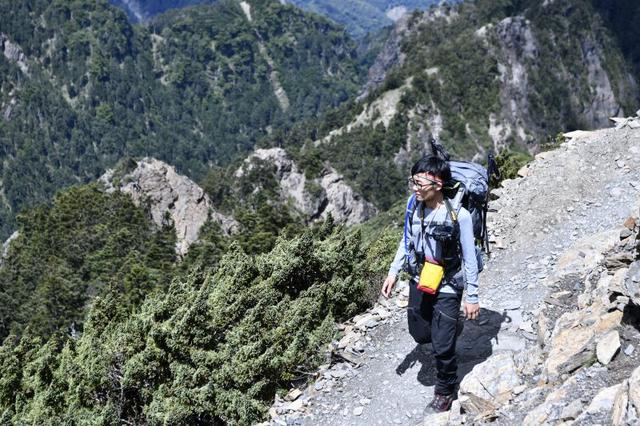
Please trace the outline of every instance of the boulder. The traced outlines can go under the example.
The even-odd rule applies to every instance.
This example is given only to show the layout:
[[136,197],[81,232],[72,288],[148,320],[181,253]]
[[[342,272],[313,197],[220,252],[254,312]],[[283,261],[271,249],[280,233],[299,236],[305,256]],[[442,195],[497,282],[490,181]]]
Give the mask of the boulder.
[[632,373],[629,379],[629,403],[634,407],[636,416],[640,417],[640,367],[637,367]]
[[513,357],[512,352],[504,352],[492,356],[483,362],[475,366],[471,372],[465,376],[460,385],[460,395],[473,395],[491,403],[496,405],[503,401],[508,400],[514,388],[522,384],[521,378],[519,377]]
[[522,167],[517,171],[517,175],[521,177],[527,177],[530,173],[530,169],[528,164]]
[[622,388],[622,384],[618,384],[610,387],[605,388],[599,391],[592,400],[588,407],[576,419],[576,423],[581,424],[587,421],[589,417],[603,412],[609,413],[612,412],[617,397]]
[[538,426],[554,420],[561,419],[564,411],[567,405],[567,399],[572,393],[574,388],[576,387],[577,381],[575,377],[571,377],[559,387],[551,392],[544,401],[543,403],[532,409],[522,422],[522,426]]
[[629,217],[624,221],[623,226],[626,228],[632,231],[635,229],[636,225],[637,225],[636,220],[634,217]]
[[560,416],[560,420],[572,420],[578,417],[582,413],[584,406],[580,399],[576,399],[564,408],[561,412]]
[[608,332],[620,324],[623,313],[618,311],[602,314],[604,308],[599,305],[594,305],[587,309],[565,313],[558,319],[549,343],[550,347],[549,354],[545,363],[544,370],[549,380],[554,381],[560,378],[562,374],[569,373],[596,360],[596,337]]
[[626,275],[626,279],[624,283],[625,292],[633,301],[636,305],[640,305],[640,261],[637,260],[630,265]]
[[610,293],[615,292],[622,294],[627,294],[627,290],[625,286],[625,282],[628,272],[628,268],[620,268],[615,271],[609,283],[608,289]]
[[629,399],[629,381],[625,380],[621,385],[615,397],[613,406],[612,411],[612,420],[611,422],[612,426],[619,426],[623,424],[627,415]]
[[533,376],[540,368],[544,360],[544,356],[542,350],[539,345],[533,345],[526,350],[519,351],[514,354],[514,360],[519,374],[525,376]]
[[483,415],[494,412],[497,408],[493,403],[485,399],[473,394],[465,394],[467,395],[460,396],[458,400],[461,407],[464,411],[466,413],[473,417]]
[[556,278],[560,279],[569,275],[575,274],[579,274],[583,275],[597,267],[600,262],[604,259],[603,253],[610,251],[619,240],[619,229],[614,229],[583,238],[570,249],[565,252],[558,260],[556,266]]
[[596,351],[597,357],[599,362],[604,365],[608,365],[619,350],[621,345],[620,342],[619,334],[617,330],[612,331],[607,333],[599,339],[597,344]]

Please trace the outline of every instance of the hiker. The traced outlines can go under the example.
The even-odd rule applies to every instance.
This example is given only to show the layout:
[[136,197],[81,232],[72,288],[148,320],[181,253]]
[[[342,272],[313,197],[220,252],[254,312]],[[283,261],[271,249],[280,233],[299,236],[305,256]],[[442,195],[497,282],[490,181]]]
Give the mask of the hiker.
[[389,298],[401,268],[410,274],[410,292],[407,312],[409,332],[418,344],[432,343],[437,369],[434,397],[425,410],[425,414],[448,411],[453,401],[457,382],[456,341],[464,325],[459,316],[463,290],[466,286],[466,295],[462,306],[465,317],[472,320],[477,318],[479,313],[478,288],[478,267],[471,214],[462,206],[455,211],[442,191],[446,184],[451,181],[451,171],[448,162],[436,156],[425,156],[412,167],[409,182],[415,196],[415,210],[407,214],[410,218],[408,226],[405,220],[405,231],[381,291],[385,297]]

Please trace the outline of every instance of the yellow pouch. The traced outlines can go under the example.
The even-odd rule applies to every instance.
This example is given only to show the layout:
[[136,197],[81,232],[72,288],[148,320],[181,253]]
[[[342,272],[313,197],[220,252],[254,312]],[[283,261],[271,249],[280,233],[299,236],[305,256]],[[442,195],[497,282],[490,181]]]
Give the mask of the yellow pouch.
[[426,259],[422,268],[417,288],[418,289],[429,294],[434,294],[436,293],[441,282],[444,274],[444,270],[443,266],[435,263],[431,263]]

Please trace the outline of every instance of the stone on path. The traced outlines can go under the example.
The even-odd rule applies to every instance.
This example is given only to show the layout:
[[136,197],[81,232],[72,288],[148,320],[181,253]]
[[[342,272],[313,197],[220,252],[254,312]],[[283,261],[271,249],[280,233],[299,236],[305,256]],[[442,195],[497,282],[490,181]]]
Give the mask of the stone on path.
[[590,415],[598,414],[600,412],[612,412],[616,398],[623,384],[619,384],[602,389],[593,399],[589,405],[581,415],[576,418],[576,423],[579,423],[584,420],[588,419]]
[[[524,426],[538,426],[545,423],[547,421],[562,416],[562,413],[566,407],[567,396],[572,393],[572,389],[576,384],[576,377],[571,377],[558,388],[550,393],[547,397],[544,402],[533,409],[529,413],[525,418],[522,424]],[[576,417],[581,413],[577,413]]]
[[442,413],[437,413],[426,416],[422,423],[425,426],[436,426],[441,425],[443,426],[448,424],[449,416],[449,412],[444,412]]
[[608,365],[611,361],[620,348],[620,340],[618,330],[614,330],[604,335],[598,342],[596,350],[597,356],[599,362],[604,365]]
[[521,380],[517,372],[516,366],[511,352],[504,352],[492,356],[483,362],[475,366],[471,372],[465,376],[460,385],[460,395],[474,395],[492,403],[498,403],[503,402],[505,397],[508,398],[514,388],[521,384]]
[[629,344],[624,351],[625,355],[630,356],[633,354],[635,348],[634,347],[632,344]]
[[584,406],[580,399],[576,399],[562,410],[560,417],[561,420],[572,420],[578,417],[582,413]]

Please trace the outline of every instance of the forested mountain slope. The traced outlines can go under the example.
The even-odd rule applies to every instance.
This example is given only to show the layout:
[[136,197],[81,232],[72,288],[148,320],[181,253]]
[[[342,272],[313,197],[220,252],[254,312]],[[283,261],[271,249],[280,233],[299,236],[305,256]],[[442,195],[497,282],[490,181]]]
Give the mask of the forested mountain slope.
[[[282,4],[292,4],[305,10],[321,14],[342,25],[355,37],[360,37],[370,32],[378,30],[385,26],[391,25],[395,20],[403,14],[418,9],[424,9],[431,5],[441,3],[436,0],[280,0]],[[135,21],[144,21],[168,10],[201,4],[213,4],[219,0],[108,0],[113,4],[125,10],[131,19]]]
[[541,145],[553,140],[560,131],[608,125],[608,117],[636,111],[639,97],[636,73],[619,46],[618,39],[589,0],[568,0],[524,2],[478,0],[453,7],[445,6],[422,13],[417,12],[398,23],[374,67],[362,102],[346,105],[319,124],[305,123],[295,127],[283,138],[285,147],[306,160],[310,170],[317,170],[318,158],[329,161],[355,185],[355,189],[383,210],[395,202],[405,187],[404,178],[409,163],[428,149],[427,142],[431,136],[439,139],[459,158],[482,158],[490,151],[499,152],[506,150],[535,153]]
[[215,5],[190,8],[159,17],[147,26],[132,26],[123,12],[103,1],[31,1],[0,1],[0,161],[0,236],[5,237],[12,231],[14,215],[22,206],[49,198],[57,188],[94,179],[123,156],[153,156],[168,162],[194,179],[202,178],[210,165],[227,163],[238,154],[253,148],[256,140],[282,124],[303,117],[309,117],[352,96],[359,89],[360,74],[355,57],[355,46],[343,30],[326,20],[275,1],[248,3],[246,11],[235,1],[222,1]]
[[[359,102],[354,100],[359,84],[355,49],[344,32],[324,19],[275,2],[220,2],[217,6],[180,9],[155,18],[145,26],[132,26],[123,13],[103,2],[31,1],[18,3],[1,0],[0,125],[4,233],[15,228],[8,220],[19,207],[35,200],[46,200],[57,187],[93,179],[122,158],[126,170],[131,157],[154,155],[201,181],[215,208],[237,220],[238,232],[225,236],[214,221],[204,223],[181,264],[176,260],[176,219],[134,204],[126,193],[110,193],[98,183],[62,190],[50,202],[27,209],[19,217],[19,236],[11,242],[0,270],[0,349],[0,423],[101,423],[253,424],[264,419],[276,393],[307,377],[323,361],[322,348],[336,336],[336,323],[370,307],[397,243],[400,228],[384,226],[401,218],[409,162],[424,152],[430,134],[440,138],[455,155],[465,158],[504,148],[534,153],[547,138],[564,129],[596,126],[609,116],[637,109],[637,87],[627,61],[634,48],[617,48],[623,29],[613,33],[607,25],[621,16],[602,19],[587,0],[475,2],[413,14],[399,24],[382,56],[376,70],[382,75]],[[359,204],[359,218],[390,207],[399,209],[356,229],[337,225],[326,213],[336,198]],[[354,184],[350,198],[332,195],[325,181]],[[130,169],[111,174],[113,188],[131,184]],[[246,161],[231,161],[257,145]],[[314,225],[304,214],[328,219]]]

